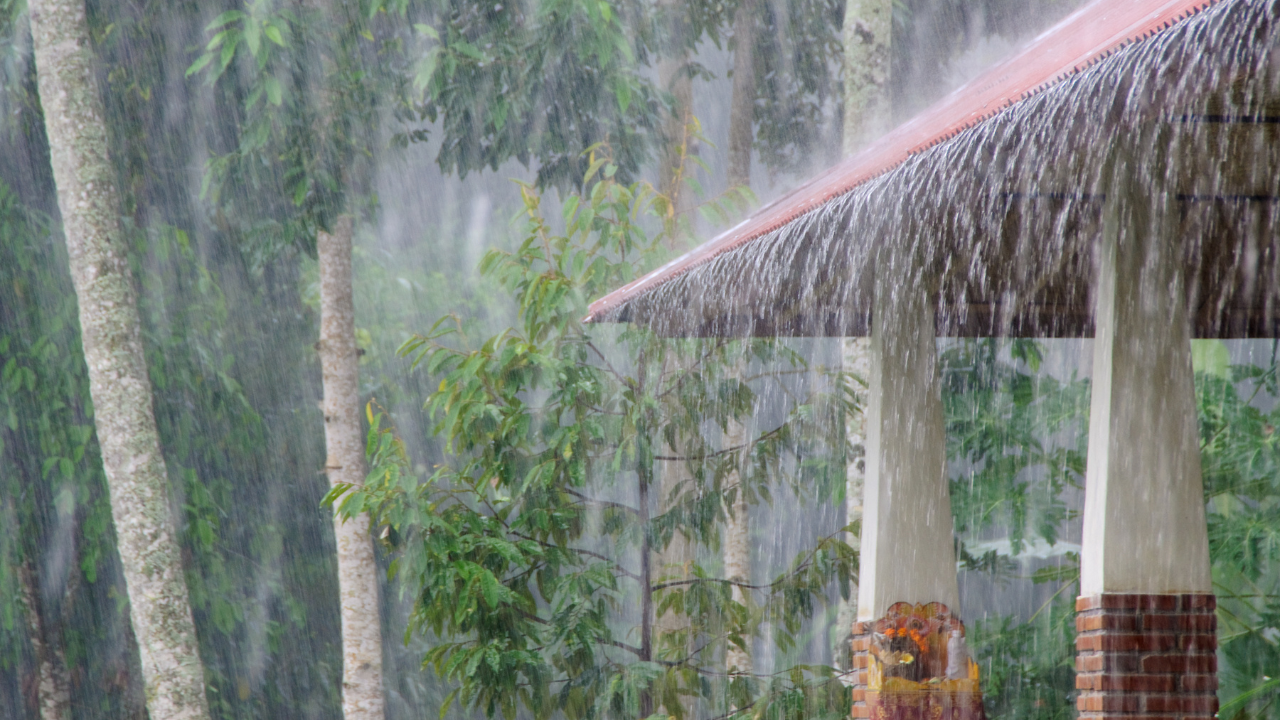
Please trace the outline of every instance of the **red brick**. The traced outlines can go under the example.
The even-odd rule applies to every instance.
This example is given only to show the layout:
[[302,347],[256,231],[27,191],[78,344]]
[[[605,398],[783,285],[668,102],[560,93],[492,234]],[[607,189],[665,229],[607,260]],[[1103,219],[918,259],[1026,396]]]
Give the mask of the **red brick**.
[[1138,620],[1136,616],[1099,613],[1090,613],[1077,616],[1076,625],[1077,632],[1083,632],[1103,630],[1116,631],[1133,631],[1138,629]]
[[1195,614],[1184,613],[1180,614],[1171,614],[1143,615],[1138,618],[1142,631],[1164,631],[1214,633],[1216,629],[1216,616],[1209,614]]
[[1212,655],[1198,655],[1194,656],[1180,655],[1156,655],[1142,658],[1140,662],[1141,671],[1148,673],[1206,674],[1215,673],[1217,669],[1216,656]]
[[1216,635],[1217,625],[1217,619],[1215,614],[1209,613],[1207,614],[1185,615],[1180,618],[1180,630],[1196,632],[1204,632],[1212,635]]
[[1134,610],[1140,607],[1142,595],[1130,594],[1105,593],[1097,596],[1095,607],[1106,610]]
[[1077,598],[1075,607],[1077,612],[1083,612],[1096,609],[1100,606],[1098,595],[1093,595],[1091,596],[1078,596]]
[[1079,696],[1077,700],[1077,708],[1082,712],[1116,712],[1131,713],[1140,711],[1142,697],[1135,695],[1110,695],[1098,693],[1087,693]]
[[855,652],[865,652],[869,651],[871,642],[870,638],[855,638],[851,643],[851,649]]
[[1215,692],[1219,685],[1217,675],[1183,675],[1178,678],[1180,689],[1186,692]]
[[1077,635],[1075,642],[1077,653],[1086,652],[1097,652],[1102,650],[1102,637],[1100,634],[1090,635],[1083,635]]
[[852,708],[851,717],[854,718],[870,718],[870,708],[865,705],[859,705]]
[[1176,690],[1176,677],[1168,675],[1145,675],[1093,673],[1076,675],[1076,688],[1082,690],[1109,692],[1168,693]]
[[1182,607],[1189,609],[1212,610],[1216,609],[1216,596],[1212,594],[1188,594],[1182,596]]
[[1209,653],[1216,652],[1217,646],[1217,639],[1215,635],[1205,634],[1187,634],[1178,637],[1178,645],[1179,649],[1192,653]]
[[1135,618],[1136,623],[1141,625],[1141,630],[1145,632],[1170,632],[1180,630],[1180,622],[1184,616],[1176,614],[1144,614]]
[[1107,610],[1136,610],[1155,606],[1149,599],[1156,596],[1141,594],[1119,593],[1105,593],[1099,596],[1098,607]]
[[1112,672],[1135,673],[1140,670],[1141,656],[1134,654],[1121,655],[1102,653],[1082,653],[1077,655],[1077,672]]
[[1179,637],[1172,634],[1153,634],[1100,632],[1096,634],[1086,634],[1077,636],[1076,647],[1078,651],[1131,652],[1158,652],[1179,649]]
[[865,702],[865,698],[866,690],[863,688],[854,688],[852,691],[852,701],[855,703],[861,702]]
[[1167,695],[1151,695],[1144,698],[1145,710],[1149,712],[1187,714],[1203,714],[1212,715],[1218,711],[1218,700],[1214,695],[1192,696],[1173,694]]
[[854,654],[852,658],[852,667],[855,668],[860,669],[868,667],[868,656],[865,654]]

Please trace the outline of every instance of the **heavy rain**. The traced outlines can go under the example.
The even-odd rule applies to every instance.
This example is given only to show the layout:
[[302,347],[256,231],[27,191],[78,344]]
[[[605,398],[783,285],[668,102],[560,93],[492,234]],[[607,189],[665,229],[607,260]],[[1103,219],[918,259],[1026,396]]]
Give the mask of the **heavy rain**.
[[0,719],[879,720],[1280,719],[1280,3],[1259,0],[0,0]]

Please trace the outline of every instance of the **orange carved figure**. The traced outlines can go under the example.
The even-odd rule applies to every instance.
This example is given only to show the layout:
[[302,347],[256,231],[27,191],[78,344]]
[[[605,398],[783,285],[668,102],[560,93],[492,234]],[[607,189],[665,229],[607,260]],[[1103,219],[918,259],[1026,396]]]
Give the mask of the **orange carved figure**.
[[871,661],[868,670],[866,698],[871,720],[985,720],[977,665],[969,656],[965,644],[963,623],[941,602],[918,605],[902,602],[892,605],[883,617],[876,621],[870,646]]

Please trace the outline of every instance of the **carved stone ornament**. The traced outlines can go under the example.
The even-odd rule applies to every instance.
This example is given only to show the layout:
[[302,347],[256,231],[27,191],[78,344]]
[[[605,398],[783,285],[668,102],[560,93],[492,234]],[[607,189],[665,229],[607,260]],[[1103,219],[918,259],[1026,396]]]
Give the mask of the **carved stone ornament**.
[[866,702],[871,720],[985,720],[979,681],[979,669],[966,649],[964,624],[942,603],[915,604],[900,602],[890,606],[885,615],[874,623],[869,653],[866,695]]

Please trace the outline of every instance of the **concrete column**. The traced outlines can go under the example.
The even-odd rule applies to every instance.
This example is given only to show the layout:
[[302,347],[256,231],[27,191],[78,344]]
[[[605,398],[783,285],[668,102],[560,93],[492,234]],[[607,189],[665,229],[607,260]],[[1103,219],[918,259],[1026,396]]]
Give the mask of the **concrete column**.
[[1190,346],[1190,331],[1176,202],[1136,165],[1121,169],[1107,195],[1099,260],[1092,393],[1081,570],[1081,596],[1077,602],[1077,668],[1078,708],[1083,719],[1153,717],[1212,718],[1217,709],[1216,638]]
[[1171,197],[1153,197],[1137,171],[1124,172],[1106,199],[1096,301],[1094,354],[1081,572],[1081,595],[1105,593],[1209,593],[1211,588],[1187,302],[1177,231],[1177,208]]
[[922,682],[941,679],[945,663],[920,650],[908,648],[921,682],[899,698],[900,689],[886,689],[882,682],[886,674],[901,674],[902,666],[889,669],[884,663],[897,647],[885,629],[917,611],[934,618],[938,608],[930,603],[944,604],[947,629],[936,634],[929,646],[939,655],[951,630],[951,615],[959,601],[953,539],[953,526],[946,473],[945,430],[936,357],[933,302],[918,280],[908,281],[898,273],[886,272],[883,263],[878,271],[869,348],[870,359],[865,420],[865,455],[860,565],[856,618],[851,645],[853,718],[880,717],[887,707],[910,706],[925,717],[946,707],[968,708],[953,719],[976,717],[981,704],[974,679],[970,686],[943,687]]
[[958,589],[953,542],[953,526],[946,472],[944,421],[936,362],[933,303],[918,283],[898,283],[889,278],[877,282],[870,348],[870,371],[866,425],[866,457],[857,620],[871,621],[881,617],[896,602],[924,603],[940,602],[955,610],[958,604]]

